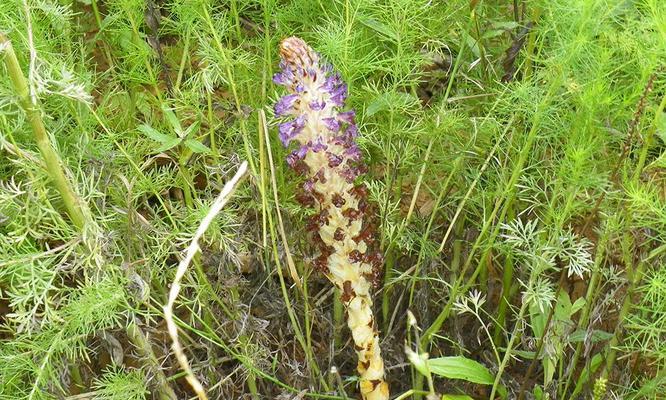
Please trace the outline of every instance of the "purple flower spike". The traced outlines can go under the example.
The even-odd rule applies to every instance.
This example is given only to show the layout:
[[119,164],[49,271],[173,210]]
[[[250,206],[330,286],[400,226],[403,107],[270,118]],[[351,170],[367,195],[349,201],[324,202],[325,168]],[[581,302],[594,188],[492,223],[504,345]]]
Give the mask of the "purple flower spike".
[[284,116],[294,109],[294,105],[299,101],[300,96],[297,94],[292,94],[281,97],[277,102],[274,107],[275,116]]
[[362,162],[362,153],[356,142],[358,131],[353,110],[344,110],[348,88],[338,73],[301,39],[293,37],[282,41],[280,46],[281,72],[275,76],[274,82],[285,86],[288,93],[275,104],[275,116],[294,115],[295,119],[278,125],[279,137],[286,147],[294,140],[300,147],[289,154],[286,161],[296,172],[306,179],[297,198],[305,199],[302,204],[315,208],[319,213],[310,218],[307,230],[313,232],[311,238],[320,253],[313,259],[313,266],[324,273],[342,292],[341,300],[347,307],[352,335],[358,356],[359,386],[362,400],[389,400],[388,386],[384,379],[384,365],[379,347],[378,331],[374,329],[371,294],[373,283],[379,281],[381,259],[375,256],[378,252],[373,224],[367,220],[372,213],[367,201],[368,189],[356,179],[368,170]]

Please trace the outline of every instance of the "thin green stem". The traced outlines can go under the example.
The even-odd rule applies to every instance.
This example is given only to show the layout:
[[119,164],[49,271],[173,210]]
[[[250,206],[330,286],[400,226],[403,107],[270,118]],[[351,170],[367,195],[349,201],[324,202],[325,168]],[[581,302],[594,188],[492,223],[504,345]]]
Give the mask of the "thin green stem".
[[31,98],[28,87],[28,83],[23,74],[19,63],[10,41],[4,34],[0,33],[0,47],[4,47],[4,63],[22,109],[26,114],[34,135],[36,143],[44,160],[47,173],[63,201],[66,210],[72,222],[78,230],[82,231],[89,220],[86,216],[87,207],[82,199],[76,195],[72,183],[67,179],[64,163],[54,148],[44,125],[39,107]]

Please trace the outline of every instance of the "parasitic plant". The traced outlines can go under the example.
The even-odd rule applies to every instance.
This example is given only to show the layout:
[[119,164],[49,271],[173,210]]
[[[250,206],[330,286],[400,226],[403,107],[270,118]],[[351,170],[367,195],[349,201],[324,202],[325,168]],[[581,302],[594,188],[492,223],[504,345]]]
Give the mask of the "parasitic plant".
[[341,299],[347,309],[348,321],[358,357],[357,369],[360,375],[360,392],[364,400],[383,400],[389,397],[388,385],[384,379],[384,366],[380,351],[378,334],[372,311],[372,286],[378,281],[382,260],[374,245],[375,228],[370,221],[366,186],[355,181],[365,170],[356,140],[358,132],[354,119],[354,111],[342,111],[347,94],[347,86],[328,64],[301,39],[293,37],[283,40],[280,46],[281,72],[273,77],[274,82],[287,87],[288,93],[275,103],[275,115],[286,119],[279,127],[279,138],[286,147],[294,142],[299,145],[287,157],[288,164],[306,179],[298,198],[300,202],[316,209],[317,213],[310,218],[308,229],[312,232],[320,252],[313,263],[342,293]]

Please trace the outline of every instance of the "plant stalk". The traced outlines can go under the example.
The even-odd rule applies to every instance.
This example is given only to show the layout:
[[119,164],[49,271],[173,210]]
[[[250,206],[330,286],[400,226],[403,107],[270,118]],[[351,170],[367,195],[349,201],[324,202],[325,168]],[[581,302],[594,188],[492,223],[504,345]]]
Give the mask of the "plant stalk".
[[4,34],[0,33],[0,47],[5,54],[4,61],[8,74],[19,99],[19,104],[26,114],[35,138],[36,143],[45,163],[45,169],[62,199],[67,213],[78,230],[83,230],[87,220],[83,211],[84,203],[76,194],[65,173],[63,161],[53,147],[43,122],[38,105],[31,98],[28,83],[23,74],[18,60],[10,41]]

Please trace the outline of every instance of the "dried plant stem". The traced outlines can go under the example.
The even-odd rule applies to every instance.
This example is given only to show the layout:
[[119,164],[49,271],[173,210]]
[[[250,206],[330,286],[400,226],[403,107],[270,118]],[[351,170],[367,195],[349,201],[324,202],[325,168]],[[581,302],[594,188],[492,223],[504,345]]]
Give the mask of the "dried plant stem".
[[218,196],[213,203],[207,215],[202,221],[186,251],[185,258],[180,262],[170,289],[168,301],[164,308],[164,313],[168,331],[173,343],[172,346],[176,357],[181,367],[186,372],[186,379],[197,395],[200,400],[207,400],[208,398],[203,387],[198,379],[194,375],[189,365],[188,359],[184,353],[178,338],[178,331],[173,314],[173,306],[179,294],[181,286],[180,283],[189,265],[200,249],[198,242],[205,232],[213,220],[222,209],[228,201],[240,182],[245,176],[247,172],[247,162],[243,162],[234,177],[228,182],[227,182]]
[[45,169],[62,199],[67,212],[73,224],[80,230],[84,228],[87,219],[83,210],[84,204],[81,199],[77,196],[65,174],[63,161],[53,147],[41,117],[39,107],[31,97],[28,85],[10,41],[0,32],[0,51],[5,53],[4,62],[22,108],[28,117],[37,145],[45,163]]

